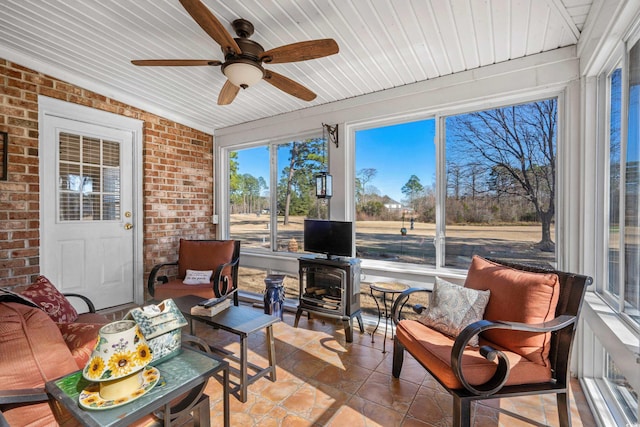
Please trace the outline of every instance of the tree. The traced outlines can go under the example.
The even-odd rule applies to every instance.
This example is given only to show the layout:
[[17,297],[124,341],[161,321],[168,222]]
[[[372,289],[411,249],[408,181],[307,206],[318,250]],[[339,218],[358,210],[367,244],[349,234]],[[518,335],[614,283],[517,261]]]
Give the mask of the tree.
[[452,136],[447,143],[448,156],[460,165],[465,159],[469,159],[468,165],[481,164],[493,173],[484,176],[493,176],[493,184],[499,183],[499,186],[490,186],[494,194],[510,194],[525,198],[534,208],[537,216],[541,222],[541,239],[537,246],[542,250],[553,251],[555,246],[551,238],[551,225],[555,216],[557,98],[527,104],[471,113],[453,117],[447,120],[448,133]]
[[278,185],[278,205],[284,218],[284,225],[289,224],[289,215],[293,210],[297,214],[306,214],[309,210],[313,195],[314,175],[325,169],[324,151],[325,147],[325,140],[321,138],[312,138],[301,141],[292,141],[289,145],[289,154],[288,165],[282,169],[280,181]]
[[356,199],[357,203],[366,203],[367,186],[373,179],[377,174],[377,169],[373,168],[364,168],[357,171],[356,184]]
[[415,175],[411,175],[411,176],[405,185],[401,188],[401,192],[407,197],[412,208],[415,210],[414,202],[419,196],[423,192],[424,188],[420,182],[420,179]]

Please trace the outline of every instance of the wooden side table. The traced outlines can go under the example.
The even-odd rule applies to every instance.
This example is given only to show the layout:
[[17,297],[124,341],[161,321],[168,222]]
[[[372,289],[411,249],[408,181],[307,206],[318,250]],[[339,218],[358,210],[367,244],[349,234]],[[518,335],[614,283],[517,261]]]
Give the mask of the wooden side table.
[[222,372],[223,382],[224,426],[229,427],[229,363],[214,356],[184,346],[180,354],[155,366],[160,371],[160,380],[157,385],[141,397],[127,404],[109,409],[99,410],[87,410],[79,406],[78,399],[80,392],[91,383],[82,377],[82,371],[77,371],[64,377],[46,383],[45,388],[52,397],[59,402],[78,420],[84,425],[97,427],[110,426],[127,426],[139,419],[161,409],[165,427],[171,425],[171,401],[187,393],[192,402],[181,402],[181,406],[185,405],[189,411],[197,412],[201,426],[210,426],[209,397],[202,393],[210,376]]
[[[370,284],[370,293],[376,305],[378,313],[378,319],[375,327],[371,334],[372,338],[371,342],[374,343],[374,336],[380,324],[382,314],[382,310],[374,294],[374,291],[379,292],[381,295],[382,302],[384,307],[385,327],[383,343],[383,353],[386,353],[386,339],[389,320],[391,315],[390,310],[393,306],[394,300],[396,295],[410,288],[406,284],[395,282],[377,282]],[[391,332],[391,337],[393,340],[393,329]],[[387,305],[388,301],[390,304],[389,308]],[[387,295],[391,296],[387,299]]]
[[[211,350],[220,354],[225,358],[239,363],[241,369],[229,368],[239,375],[239,383],[231,388],[231,393],[237,396],[241,402],[247,402],[248,386],[264,376],[274,382],[276,381],[276,371],[275,348],[273,330],[273,324],[281,320],[271,315],[265,314],[261,311],[245,306],[232,306],[211,317],[205,316],[192,315],[190,311],[192,307],[206,299],[193,295],[188,295],[174,298],[175,303],[190,323],[190,334],[194,335],[193,321],[199,321],[234,334],[240,338],[240,355],[235,355],[226,350],[210,345]],[[248,336],[266,328],[267,345],[269,365],[264,368],[248,362]],[[254,374],[249,374],[248,369],[253,370]]]

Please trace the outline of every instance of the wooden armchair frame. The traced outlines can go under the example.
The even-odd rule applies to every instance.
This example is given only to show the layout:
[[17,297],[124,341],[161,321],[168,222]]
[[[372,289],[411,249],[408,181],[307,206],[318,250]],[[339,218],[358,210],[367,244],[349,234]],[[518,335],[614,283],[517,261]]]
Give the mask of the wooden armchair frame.
[[[512,322],[482,320],[467,326],[454,341],[451,354],[451,369],[464,388],[460,389],[452,389],[446,386],[428,366],[422,365],[453,396],[453,427],[470,427],[471,419],[471,402],[479,400],[550,393],[556,394],[560,426],[567,427],[571,426],[569,390],[570,372],[569,367],[574,336],[586,289],[593,282],[591,277],[497,260],[491,260],[502,265],[524,271],[539,273],[554,273],[558,275],[560,287],[559,297],[554,320],[539,324],[527,324]],[[508,360],[504,353],[489,346],[480,347],[480,354],[488,360],[493,361],[497,359],[496,372],[485,384],[471,386],[465,378],[461,363],[463,351],[471,338],[489,329],[505,329],[519,331],[547,333],[551,331],[551,338],[549,358],[552,377],[551,381],[532,384],[504,386],[509,376],[510,368]],[[421,288],[412,288],[399,295],[393,306],[392,317],[395,324],[402,320],[402,309],[410,306],[408,302],[410,295],[432,291]],[[402,367],[405,348],[396,334],[394,341],[394,349],[392,373],[395,378],[399,378]],[[426,308],[418,304],[412,308],[419,314]]]
[[[238,286],[238,275],[240,251],[240,240],[233,240],[234,248],[232,258],[230,262],[224,263],[217,266],[212,275],[212,281],[213,293],[217,299],[224,295],[220,292],[221,286],[227,287],[227,283],[228,277],[222,273],[226,267],[231,267],[232,284],[231,289],[227,293],[233,293],[233,297],[234,305],[238,306],[238,296],[237,292]],[[147,286],[150,297],[155,297],[155,287],[158,282],[162,284],[169,282],[167,275],[159,275],[162,269],[179,265],[179,260],[173,262],[161,263],[154,266],[149,274]],[[199,240],[199,242],[226,242],[223,240]]]

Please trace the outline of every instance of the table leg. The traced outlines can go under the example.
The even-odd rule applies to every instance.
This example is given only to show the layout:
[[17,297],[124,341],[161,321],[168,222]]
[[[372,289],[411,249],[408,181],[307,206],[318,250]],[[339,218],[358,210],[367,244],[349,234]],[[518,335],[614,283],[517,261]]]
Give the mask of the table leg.
[[375,327],[371,334],[372,338],[371,342],[374,343],[374,336],[379,326],[381,318],[381,312],[380,307],[377,300],[374,295],[373,291],[374,290],[370,288],[370,294],[375,303],[377,308],[378,316],[377,322]]
[[269,375],[269,379],[274,382],[276,381],[276,370],[275,349],[274,338],[272,325],[269,325],[266,332],[268,344],[268,354],[269,364],[271,371]]
[[211,427],[210,404],[210,400],[207,394],[203,394],[200,399],[198,403],[193,407],[193,417],[194,427]]
[[241,337],[241,341],[240,346],[241,346],[240,361],[240,401],[244,403],[247,401],[248,379],[248,374],[247,372],[248,368],[247,351],[248,337],[244,333]]
[[229,393],[229,367],[227,366],[223,371],[223,407],[224,427],[230,427]]
[[386,353],[386,339],[388,327],[389,314],[388,312],[387,303],[386,292],[382,292],[383,298],[384,311],[385,321],[385,328],[383,342],[383,349],[382,353]]

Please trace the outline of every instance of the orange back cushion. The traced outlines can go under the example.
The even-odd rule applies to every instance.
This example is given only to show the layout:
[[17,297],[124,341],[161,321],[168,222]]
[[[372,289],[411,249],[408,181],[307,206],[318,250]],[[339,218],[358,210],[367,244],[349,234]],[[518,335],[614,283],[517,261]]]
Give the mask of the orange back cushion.
[[[46,381],[68,374],[79,369],[57,326],[43,310],[18,303],[0,303],[0,388],[9,389],[43,388]],[[11,425],[25,425],[42,426],[57,425],[48,403],[44,402],[39,404],[21,405],[9,409],[3,413]]]
[[[180,239],[178,266],[178,278],[184,279],[187,269],[200,271],[213,270],[214,274],[217,267],[222,264],[230,262],[232,260],[234,249],[234,240],[220,241],[190,240]],[[222,274],[230,275],[231,271],[228,267]]]
[[[491,295],[485,311],[484,320],[500,320],[534,324],[548,321],[554,318],[559,295],[559,280],[557,275],[553,273],[537,273],[522,271],[494,263],[478,256],[474,256],[464,286],[479,290],[491,290]],[[548,356],[550,348],[550,333],[540,334],[525,332],[502,330],[490,330],[483,333],[485,338],[534,362],[546,366],[548,362]]]

